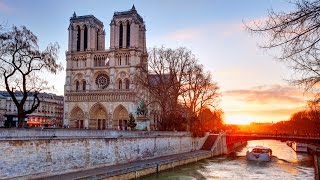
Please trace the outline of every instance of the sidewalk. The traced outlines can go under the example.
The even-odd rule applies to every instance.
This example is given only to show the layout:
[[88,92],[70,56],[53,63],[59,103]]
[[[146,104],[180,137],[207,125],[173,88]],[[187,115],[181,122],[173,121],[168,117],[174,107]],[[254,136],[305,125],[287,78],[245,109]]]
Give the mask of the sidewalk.
[[127,179],[136,178],[145,175],[154,173],[177,166],[185,164],[207,158],[211,157],[211,151],[198,150],[196,151],[167,156],[159,157],[152,159],[137,161],[128,163],[102,167],[81,171],[46,177],[39,178],[39,179],[54,180],[60,180],[81,179],[103,179],[107,178],[114,179]]

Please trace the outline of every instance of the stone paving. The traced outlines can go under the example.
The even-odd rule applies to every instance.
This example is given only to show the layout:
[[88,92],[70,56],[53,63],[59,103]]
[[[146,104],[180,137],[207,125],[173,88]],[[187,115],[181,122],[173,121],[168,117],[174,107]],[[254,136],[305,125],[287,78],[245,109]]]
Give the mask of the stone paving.
[[[195,151],[184,153],[179,154],[160,157],[152,159],[146,160],[137,161],[128,163],[102,167],[77,172],[73,172],[64,174],[47,177],[38,178],[38,179],[55,180],[59,180],[82,179],[104,179],[108,178],[113,179],[131,179],[125,177],[117,178],[117,176],[125,174],[133,173],[138,174],[135,172],[145,169],[156,168],[157,170],[159,166],[177,162],[182,161],[193,159],[195,158],[204,159],[203,157],[211,157],[211,152],[202,150]],[[159,171],[163,169],[159,169]]]

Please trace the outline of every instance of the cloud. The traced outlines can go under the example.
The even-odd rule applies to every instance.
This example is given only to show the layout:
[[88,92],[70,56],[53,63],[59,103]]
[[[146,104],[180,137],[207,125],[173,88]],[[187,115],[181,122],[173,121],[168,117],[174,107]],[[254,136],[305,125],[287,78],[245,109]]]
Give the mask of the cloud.
[[229,37],[245,31],[246,27],[250,27],[255,28],[264,24],[268,18],[269,17],[262,17],[255,19],[242,22],[236,21],[232,22],[220,23],[210,23],[206,24],[198,25],[194,27],[191,27],[179,29],[173,32],[164,35],[164,38],[170,40],[174,40],[178,41],[185,40],[193,40],[206,39],[209,37],[213,37],[213,33],[217,37]]
[[225,96],[230,96],[246,102],[254,102],[262,104],[269,103],[295,103],[300,104],[305,102],[305,98],[302,96],[304,92],[302,92],[296,88],[288,86],[274,85],[271,85],[267,86],[260,86],[254,87],[250,89],[243,89],[233,90],[227,91],[223,93]]
[[203,35],[204,33],[205,35],[207,30],[208,32],[208,29],[204,27],[190,27],[192,28],[188,28],[180,29],[165,35],[165,39],[172,40],[182,41],[187,40],[193,40],[201,38]]
[[242,24],[243,24],[243,28],[249,27],[252,28],[257,29],[255,28],[260,27],[264,25],[269,19],[269,17],[267,16],[263,17],[262,17],[251,20],[244,20]]
[[179,29],[175,31],[164,35],[164,39],[170,40],[173,41],[186,41],[197,40],[220,37],[229,37],[244,30],[246,28],[245,27],[242,22],[229,22],[227,23],[212,23],[200,25],[193,27],[191,27]]
[[7,5],[7,4],[2,1],[0,1],[0,12],[8,12],[12,11],[12,8]]

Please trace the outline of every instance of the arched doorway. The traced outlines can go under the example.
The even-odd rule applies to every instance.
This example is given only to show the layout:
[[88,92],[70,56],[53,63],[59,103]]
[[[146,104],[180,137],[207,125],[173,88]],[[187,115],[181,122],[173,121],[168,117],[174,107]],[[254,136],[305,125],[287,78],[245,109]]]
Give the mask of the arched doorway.
[[83,129],[84,127],[84,113],[83,113],[82,109],[77,106],[78,107],[73,108],[73,109],[70,114],[70,121],[69,126],[70,128],[74,128]]
[[107,125],[107,112],[103,105],[102,105],[99,103],[97,103],[91,108],[90,113],[89,125],[89,129],[106,129]]
[[115,129],[123,130],[127,130],[127,126],[129,118],[128,112],[124,106],[120,105],[114,110],[113,117],[113,125]]

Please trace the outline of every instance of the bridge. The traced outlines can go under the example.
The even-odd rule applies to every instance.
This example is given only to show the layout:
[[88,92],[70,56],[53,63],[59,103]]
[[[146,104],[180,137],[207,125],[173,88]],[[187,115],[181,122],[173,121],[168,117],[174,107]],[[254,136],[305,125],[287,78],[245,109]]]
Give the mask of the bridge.
[[308,136],[294,135],[276,134],[235,134],[227,133],[226,136],[227,145],[229,143],[241,141],[256,140],[268,139],[272,140],[289,141],[293,141],[311,144],[320,144],[320,136]]
[[228,149],[232,149],[232,148],[236,143],[253,140],[266,140],[264,139],[271,140],[279,140],[284,142],[287,141],[293,141],[298,142],[315,145],[320,145],[320,136],[306,136],[296,135],[276,134],[233,134],[229,133],[231,134],[226,134],[226,142]]
[[[225,134],[226,144],[228,151],[233,150],[234,148],[239,146],[239,144],[243,144],[251,140],[279,140],[284,142],[287,141],[292,141],[310,144],[320,146],[320,136],[306,136],[296,135],[276,134],[255,134],[235,133],[227,133]],[[202,148],[204,150],[208,150],[212,147],[216,140],[218,136],[218,134],[210,134]]]

